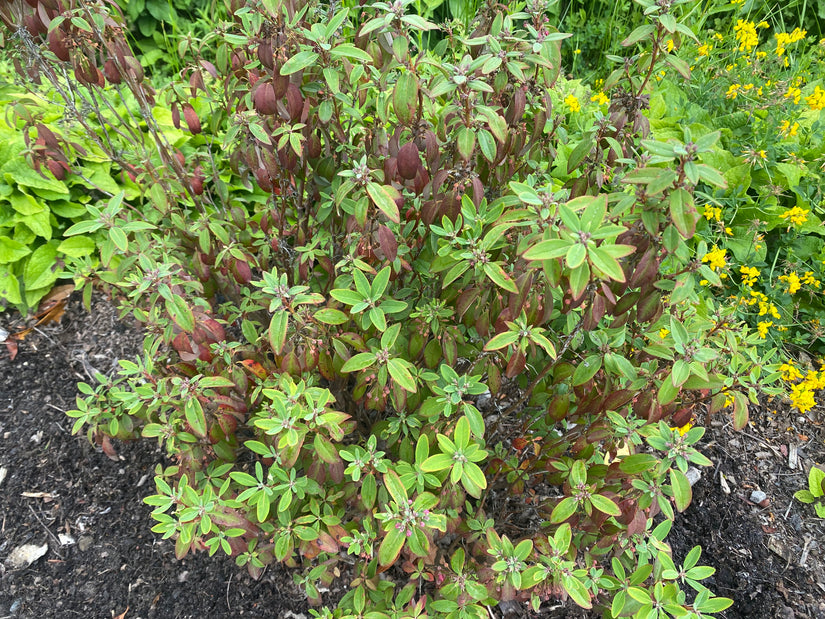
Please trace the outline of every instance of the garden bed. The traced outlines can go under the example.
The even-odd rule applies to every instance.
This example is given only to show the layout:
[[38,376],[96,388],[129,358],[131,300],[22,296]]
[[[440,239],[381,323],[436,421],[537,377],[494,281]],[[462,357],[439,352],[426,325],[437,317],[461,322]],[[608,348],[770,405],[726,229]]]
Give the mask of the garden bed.
[[[233,616],[309,617],[306,600],[287,569],[273,566],[256,582],[226,557],[208,557],[203,553],[175,560],[173,544],[151,533],[150,508],[140,500],[151,492],[153,471],[163,455],[148,442],[115,445],[118,460],[110,459],[80,436],[70,436],[71,422],[62,412],[74,406],[77,380],[90,382],[92,371],[113,372],[118,358],[131,358],[140,350],[141,334],[116,319],[115,311],[101,298],[96,297],[91,314],[85,312],[74,295],[61,322],[41,327],[24,340],[14,361],[4,349],[0,355],[0,466],[6,476],[0,484],[0,562],[0,617],[225,617]],[[802,417],[775,400],[752,412],[752,424],[743,432],[732,432],[725,414],[714,419],[701,447],[713,462],[694,487],[693,505],[677,519],[669,539],[679,560],[697,543],[703,547],[702,563],[716,567],[716,574],[704,583],[718,595],[734,598],[734,606],[719,617],[825,618],[825,525],[813,516],[813,509],[792,499],[793,492],[805,486],[807,466],[825,462],[825,430],[821,407]],[[14,550],[29,543],[46,551],[28,567],[10,567],[7,560]],[[540,616],[573,617],[582,613],[569,604],[546,604]],[[765,508],[748,501],[754,489],[764,491],[769,502]],[[520,608],[509,606],[509,615],[496,608],[491,616],[527,616]],[[324,594],[326,601],[341,592],[331,591]],[[341,578],[334,586],[346,586]]]

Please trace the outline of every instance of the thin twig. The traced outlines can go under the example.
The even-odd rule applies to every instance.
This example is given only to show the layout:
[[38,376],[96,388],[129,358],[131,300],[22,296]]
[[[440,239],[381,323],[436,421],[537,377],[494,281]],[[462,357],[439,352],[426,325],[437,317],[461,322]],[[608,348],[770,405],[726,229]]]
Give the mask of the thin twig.
[[227,582],[226,593],[225,598],[226,596],[226,602],[227,608],[231,613],[231,608],[230,604],[229,593],[230,586],[233,574],[231,572],[229,578]]
[[[29,503],[27,506],[30,510],[37,520],[46,531],[53,540],[58,546],[58,548],[63,545],[60,541],[43,522]],[[62,559],[64,558],[62,554],[56,548],[55,553]]]

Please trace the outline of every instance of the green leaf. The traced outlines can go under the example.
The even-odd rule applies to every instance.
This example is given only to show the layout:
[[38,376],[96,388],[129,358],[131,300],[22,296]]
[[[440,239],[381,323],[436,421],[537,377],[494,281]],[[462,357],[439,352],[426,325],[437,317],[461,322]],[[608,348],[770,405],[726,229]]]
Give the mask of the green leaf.
[[347,315],[339,310],[331,308],[324,308],[317,311],[312,315],[314,319],[324,324],[333,325],[339,325],[347,322],[349,318]]
[[[463,466],[462,481],[468,480],[473,486],[483,490],[487,487],[487,482],[484,474],[481,468],[472,462],[465,462]],[[465,483],[465,487],[470,491],[470,490]],[[477,495],[476,495],[471,492],[475,497]]]
[[602,248],[598,248],[592,248],[589,252],[589,257],[593,265],[612,280],[620,282],[624,282],[626,278],[620,263]]
[[49,243],[36,248],[28,259],[24,270],[23,281],[27,290],[33,290],[52,285],[58,276],[59,270],[55,262],[57,251],[53,244]]
[[486,275],[497,285],[505,290],[514,294],[518,294],[518,289],[514,282],[507,274],[500,265],[499,263],[493,262],[494,263],[488,262],[483,264],[483,269]]
[[566,255],[574,241],[563,239],[548,239],[540,242],[528,249],[522,256],[528,260],[547,260],[561,257]]
[[406,540],[406,534],[404,528],[396,529],[394,523],[390,522],[391,528],[387,531],[385,536],[380,545],[378,555],[379,563],[384,566],[393,564],[398,557],[403,546]]
[[235,386],[235,382],[228,378],[221,376],[210,376],[201,378],[198,382],[198,386],[206,388],[220,388],[233,387]]
[[579,363],[574,372],[572,378],[572,385],[577,386],[581,385],[592,379],[602,366],[602,357],[599,355],[590,355],[583,361]]
[[280,72],[281,76],[287,76],[302,70],[316,63],[319,58],[318,54],[309,50],[305,50],[288,59],[281,67]]
[[78,236],[63,240],[57,248],[57,252],[75,258],[90,255],[94,250],[96,246],[94,241],[87,237]]
[[572,271],[570,275],[570,279],[571,293],[575,298],[579,298],[583,293],[590,281],[591,272],[588,263],[584,262],[577,268]]
[[555,524],[563,522],[572,516],[576,511],[578,504],[578,500],[574,497],[567,497],[558,504],[556,506],[553,510],[550,517],[550,522]]
[[674,497],[675,506],[679,512],[683,512],[689,505],[692,499],[692,490],[689,482],[684,473],[677,469],[670,469],[670,479]]
[[699,215],[694,205],[691,195],[685,190],[680,188],[672,191],[669,197],[670,211],[671,218],[682,238],[689,239],[694,236]]
[[587,609],[592,608],[592,604],[590,600],[590,594],[588,590],[582,582],[572,575],[562,574],[561,579],[561,583],[563,588],[570,596],[576,604],[583,608]]
[[621,510],[611,499],[599,494],[592,494],[590,497],[591,504],[597,509],[602,512],[612,516],[617,516],[621,515]]
[[636,475],[654,468],[659,464],[659,459],[650,454],[634,454],[623,458],[620,463],[620,469],[625,473],[629,475]]
[[734,411],[733,416],[733,426],[734,430],[739,431],[743,429],[747,425],[749,414],[747,397],[740,392],[733,392],[734,403],[733,404]]
[[173,294],[170,298],[166,300],[165,304],[167,312],[179,328],[184,332],[191,333],[194,331],[195,323],[194,315],[186,300],[177,294]]
[[519,340],[520,337],[518,332],[514,331],[505,331],[493,337],[484,347],[484,351],[492,351],[500,349],[515,343]]
[[71,226],[64,232],[64,236],[71,236],[81,234],[85,234],[96,231],[103,227],[103,223],[96,220],[87,220],[78,222]]
[[112,227],[109,231],[109,235],[116,247],[122,252],[127,252],[128,248],[128,238],[122,229],[118,227]]
[[284,310],[279,310],[274,313],[271,319],[268,332],[269,341],[273,352],[280,355],[286,343],[287,331],[289,319],[289,313]]
[[190,426],[194,434],[200,438],[206,437],[206,422],[203,410],[200,402],[197,397],[190,397],[185,400],[184,409],[185,417],[187,422]]
[[344,57],[370,64],[373,62],[372,57],[365,51],[351,44],[341,44],[330,50],[330,55],[333,57]]
[[583,244],[577,242],[570,246],[566,254],[565,259],[568,267],[572,269],[576,269],[583,264],[587,256],[587,247]]
[[31,253],[31,249],[19,242],[6,236],[0,236],[0,264],[6,264],[15,262]]
[[391,273],[391,268],[388,266],[381,269],[375,277],[371,286],[371,293],[370,295],[373,300],[379,299],[384,293],[388,284]]
[[350,305],[355,305],[364,301],[364,295],[349,289],[334,289],[329,292],[331,296],[338,301]]
[[393,500],[395,501],[398,506],[403,508],[407,503],[408,496],[405,488],[400,478],[396,472],[392,470],[388,470],[383,476],[384,483]]
[[494,163],[496,159],[497,150],[494,137],[492,135],[487,129],[482,129],[478,132],[477,137],[478,143],[482,154],[489,163]]
[[364,369],[372,365],[375,361],[376,357],[374,353],[368,353],[364,352],[355,355],[345,362],[341,369],[342,372],[352,372]]
[[457,144],[458,152],[465,161],[469,161],[473,153],[475,146],[476,139],[474,131],[467,127],[462,127],[459,131],[457,137]]
[[435,472],[450,468],[453,466],[454,461],[451,456],[441,453],[443,454],[436,454],[426,459],[421,465],[421,470],[425,472]]
[[410,393],[416,393],[416,384],[415,380],[401,359],[393,358],[388,360],[387,367],[390,375],[397,384]]
[[375,205],[394,223],[400,223],[400,216],[398,208],[393,197],[399,192],[390,186],[382,185],[372,182],[368,182],[367,187],[367,192]]

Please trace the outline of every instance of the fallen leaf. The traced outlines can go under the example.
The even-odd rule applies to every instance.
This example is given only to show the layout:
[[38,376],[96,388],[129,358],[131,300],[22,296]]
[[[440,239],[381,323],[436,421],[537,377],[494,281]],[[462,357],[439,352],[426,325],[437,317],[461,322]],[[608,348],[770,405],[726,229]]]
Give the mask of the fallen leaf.
[[126,615],[126,614],[129,610],[129,608],[127,605],[127,609],[122,613],[121,614],[114,617],[112,618],[115,619],[124,619]]
[[41,546],[30,544],[25,544],[14,549],[9,555],[6,560],[6,564],[13,569],[24,568],[29,566],[35,561],[45,555],[48,551],[48,544],[46,542]]
[[18,353],[18,345],[16,341],[12,339],[4,341],[10,356],[10,360],[13,361]]

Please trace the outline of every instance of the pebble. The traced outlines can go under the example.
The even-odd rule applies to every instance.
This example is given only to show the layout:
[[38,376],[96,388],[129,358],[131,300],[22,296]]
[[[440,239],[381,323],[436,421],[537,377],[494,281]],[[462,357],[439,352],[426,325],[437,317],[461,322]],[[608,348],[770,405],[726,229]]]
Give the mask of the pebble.
[[752,503],[756,504],[760,504],[767,499],[766,493],[760,490],[754,490],[751,494],[749,499]]
[[93,537],[85,535],[78,538],[78,547],[81,552],[85,552],[92,546],[93,542]]
[[694,467],[689,467],[686,473],[686,477],[689,482],[690,486],[694,486],[701,478],[701,471]]

